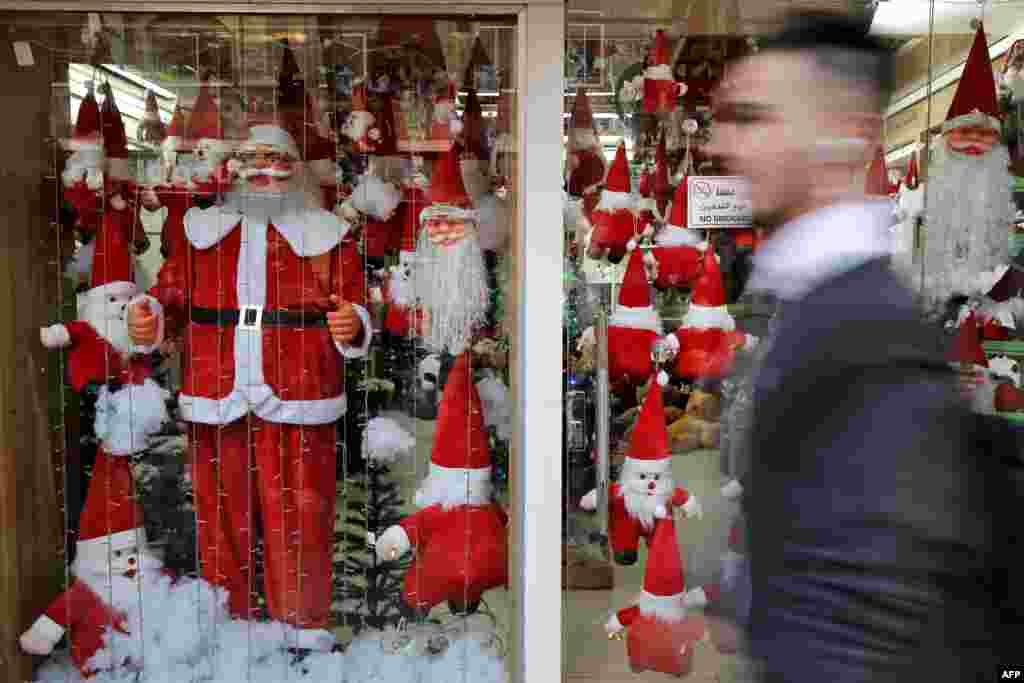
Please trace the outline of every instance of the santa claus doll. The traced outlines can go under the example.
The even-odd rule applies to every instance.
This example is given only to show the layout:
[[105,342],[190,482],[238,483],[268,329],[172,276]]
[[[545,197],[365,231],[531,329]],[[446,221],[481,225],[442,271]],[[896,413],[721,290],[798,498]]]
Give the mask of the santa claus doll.
[[641,220],[649,224],[665,222],[673,193],[670,183],[668,161],[666,149],[665,136],[663,132],[656,147],[654,164],[647,175],[646,188],[641,190],[642,199],[639,204]]
[[654,235],[655,247],[650,253],[654,263],[654,276],[653,284],[660,289],[678,288],[690,286],[702,272],[703,253],[707,248],[707,243],[702,233],[688,228],[688,188],[687,177],[684,177],[676,188],[666,224]]
[[[620,143],[614,160],[608,173],[604,189],[601,193],[600,200],[591,215],[591,222],[594,227],[594,233],[590,241],[589,249],[593,258],[604,257],[613,262],[618,262],[627,252],[629,243],[635,243],[648,228],[649,224],[641,220],[637,213],[637,199],[633,196],[631,177],[624,143]],[[652,225],[649,232],[653,232]]]
[[[703,513],[699,500],[682,488],[676,486],[672,474],[672,456],[665,420],[661,381],[652,382],[634,428],[618,482],[611,484],[608,495],[609,534],[615,561],[623,565],[632,565],[637,561],[640,538],[650,543],[657,518],[671,516],[673,509],[679,506],[688,517],[701,518]],[[597,490],[592,490],[582,498],[580,504],[583,509],[591,511],[597,507]],[[664,381],[668,378],[663,375],[657,379]]]
[[667,340],[676,352],[673,369],[674,376],[691,382],[720,380],[732,370],[737,349],[751,350],[756,344],[758,339],[738,330],[734,319],[727,309],[724,289],[717,256],[711,245],[704,245],[700,273],[693,285],[691,299],[681,325]]
[[671,517],[657,518],[644,573],[643,591],[634,604],[613,614],[604,627],[610,638],[615,638],[628,628],[627,651],[630,669],[634,674],[649,671],[658,672],[681,678],[692,671],[694,650],[697,644],[708,640],[707,629],[703,617],[688,614],[685,602],[685,581],[674,521]]
[[594,122],[590,99],[581,85],[577,90],[572,112],[568,124],[566,155],[566,189],[571,197],[583,199],[583,208],[588,218],[597,205],[601,195],[600,187],[605,177],[607,163]]
[[1000,142],[1002,122],[984,28],[979,25],[952,103],[942,128],[943,134],[930,158],[927,227],[924,243],[924,263],[937,264],[925,273],[923,295],[925,305],[933,309],[942,308],[951,296],[984,294],[993,283],[985,275],[1008,265],[1008,230],[1014,219],[1008,149]]
[[686,88],[685,84],[675,82],[671,63],[672,55],[670,51],[668,41],[663,30],[657,30],[654,45],[650,53],[649,62],[644,71],[643,90],[643,99],[644,111],[649,114],[667,114],[675,110],[677,99],[685,94]]
[[920,181],[917,151],[914,150],[908,163],[907,170],[897,192],[896,203],[896,222],[892,229],[893,237],[893,265],[905,278],[912,278],[914,274],[913,254],[916,230],[924,210],[924,185]]
[[383,298],[386,306],[383,327],[388,334],[398,338],[422,337],[424,332],[424,318],[423,309],[419,307],[415,287],[416,247],[413,236],[414,230],[404,230],[398,264],[390,268]]
[[19,643],[23,652],[42,656],[50,654],[58,642],[66,635],[70,646],[71,659],[84,678],[90,678],[101,672],[139,671],[143,662],[131,658],[133,648],[112,647],[109,630],[128,635],[130,627],[143,624],[144,595],[171,581],[160,559],[149,550],[141,512],[132,494],[133,484],[130,466],[126,458],[116,458],[100,453],[96,458],[85,504],[81,516],[75,559],[70,569],[74,579],[20,637]]
[[508,585],[507,514],[492,498],[492,466],[483,417],[483,407],[473,380],[469,352],[458,357],[450,371],[440,407],[431,458],[430,471],[416,495],[416,504],[421,509],[385,531],[376,542],[376,552],[381,561],[392,561],[412,550],[416,557],[404,576],[403,598],[410,607],[425,612],[446,601],[453,613],[475,613],[484,592]]
[[431,203],[419,213],[421,228],[418,239],[415,268],[415,290],[423,308],[425,330],[424,341],[431,350],[456,355],[466,349],[473,334],[485,324],[490,303],[488,274],[480,241],[480,217],[464,187],[460,165],[460,149],[455,146],[433,162],[428,199]]
[[[263,524],[266,605],[271,618],[296,627],[299,650],[330,649],[334,639],[329,631],[336,468],[336,424],[346,410],[344,359],[365,357],[373,334],[364,302],[362,262],[348,224],[321,207],[322,199],[315,183],[307,182],[302,154],[288,123],[277,116],[253,116],[238,154],[237,181],[221,203],[204,210],[195,206],[185,214],[186,247],[166,261],[153,294],[163,305],[169,327],[176,331],[187,324],[179,405],[183,419],[188,422],[199,533],[199,555],[205,580],[228,591],[231,614],[248,620],[254,614],[252,562],[257,517]],[[135,343],[152,343],[164,316],[129,307],[129,328]]]
[[382,142],[385,131],[382,127],[377,125],[376,117],[368,110],[368,89],[365,82],[358,82],[353,87],[351,101],[351,109],[341,131],[343,135],[353,142],[356,150],[360,153],[373,153]]
[[609,319],[608,336],[608,370],[611,383],[629,393],[627,388],[639,386],[650,377],[652,371],[651,346],[663,333],[662,322],[656,308],[652,305],[650,288],[643,252],[637,249],[632,251],[619,293],[618,303]]

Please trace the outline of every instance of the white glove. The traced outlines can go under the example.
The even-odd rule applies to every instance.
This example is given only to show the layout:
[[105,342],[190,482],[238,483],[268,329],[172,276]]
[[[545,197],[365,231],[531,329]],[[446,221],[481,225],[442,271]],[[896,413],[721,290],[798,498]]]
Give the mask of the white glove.
[[605,630],[610,635],[616,634],[622,632],[625,628],[618,619],[616,614],[613,614],[605,624]]
[[582,497],[579,504],[581,509],[593,512],[597,507],[597,490],[593,489]]
[[48,349],[53,349],[64,348],[70,344],[70,335],[63,324],[56,324],[48,327],[44,327],[40,329],[40,339],[43,346]]
[[19,642],[22,650],[29,654],[43,656],[50,654],[64,632],[64,628],[45,615],[38,618],[32,626],[21,635]]
[[667,508],[664,504],[660,504],[655,507],[654,513],[655,519],[666,519],[670,517],[669,512]]
[[703,515],[703,511],[699,500],[694,496],[690,496],[687,501],[682,507],[684,512],[688,518],[702,519]]
[[377,539],[375,547],[378,559],[383,562],[396,560],[407,552],[410,547],[409,539],[405,531],[401,526],[396,525],[389,528]]
[[734,500],[740,497],[743,492],[743,488],[737,479],[732,479],[721,488],[721,495],[730,500]]

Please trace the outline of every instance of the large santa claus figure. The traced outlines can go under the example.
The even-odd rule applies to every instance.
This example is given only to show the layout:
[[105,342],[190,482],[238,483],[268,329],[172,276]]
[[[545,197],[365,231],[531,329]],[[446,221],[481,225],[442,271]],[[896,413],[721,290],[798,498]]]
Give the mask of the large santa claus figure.
[[627,253],[629,244],[637,241],[647,228],[649,224],[641,220],[637,213],[638,207],[637,199],[632,195],[632,183],[624,143],[620,143],[598,203],[591,215],[594,231],[590,241],[589,249],[593,258],[605,257],[612,262],[617,262]]
[[471,613],[476,611],[483,592],[508,585],[507,536],[507,514],[492,498],[492,465],[484,423],[482,403],[473,381],[469,352],[458,356],[449,373],[440,408],[431,458],[430,471],[416,495],[416,503],[420,510],[384,532],[377,541],[375,550],[382,561],[391,561],[412,550],[416,558],[405,574],[403,598],[410,607],[425,612],[446,600],[453,613]]
[[[165,263],[153,295],[163,303],[171,329],[185,330],[180,411],[188,423],[199,532],[199,555],[204,579],[229,591],[229,605],[235,617],[250,618],[256,605],[251,595],[256,516],[263,524],[266,605],[271,617],[298,628],[298,649],[330,649],[334,641],[329,631],[336,466],[336,423],[346,410],[344,359],[366,356],[372,333],[364,303],[362,262],[348,225],[323,208],[317,184],[306,182],[300,149],[285,123],[274,117],[253,117],[239,152],[238,180],[221,205],[187,211],[184,223],[187,247]],[[132,306],[129,310],[130,333],[136,343],[152,343],[162,317]]]
[[[688,517],[701,518],[703,513],[699,500],[682,488],[676,486],[672,474],[672,455],[666,426],[661,383],[652,381],[633,431],[631,440],[618,482],[611,484],[609,491],[609,533],[615,561],[623,565],[632,565],[637,561],[640,538],[650,543],[657,518],[670,516],[674,507],[680,507]],[[593,511],[597,504],[597,491],[593,490],[582,498],[580,504],[583,509]]]
[[487,269],[480,240],[480,217],[465,189],[460,166],[460,147],[456,145],[433,162],[428,198],[431,204],[420,212],[421,229],[418,238],[414,285],[423,309],[425,329],[424,341],[431,350],[457,355],[467,348],[472,337],[486,322],[490,299]]
[[1009,263],[1008,234],[1014,217],[1008,151],[1000,141],[1001,125],[994,78],[984,29],[979,25],[952,103],[942,128],[943,134],[930,159],[928,202],[924,241],[925,274],[923,295],[925,306],[938,310],[954,294],[981,295],[988,291]]
[[604,180],[606,169],[606,159],[594,124],[590,99],[581,85],[577,90],[572,113],[569,120],[568,129],[566,180],[567,190],[571,197],[583,198],[585,214],[589,217],[590,213],[596,206],[601,195],[600,186]]
[[630,670],[634,673],[652,671],[682,677],[692,672],[694,649],[697,643],[708,640],[707,629],[703,617],[687,614],[685,583],[674,518],[657,518],[644,573],[643,591],[634,604],[613,614],[605,625],[609,637],[615,637],[628,628],[627,648]]
[[128,459],[111,457],[101,452],[96,459],[85,505],[82,512],[71,583],[20,637],[19,644],[26,653],[43,656],[50,654],[62,637],[67,636],[72,660],[83,676],[88,679],[100,672],[138,670],[142,662],[132,661],[130,651],[120,652],[118,648],[105,646],[104,635],[110,629],[127,634],[130,624],[142,624],[143,597],[169,579],[160,560],[148,550],[142,514],[132,495],[133,483]]

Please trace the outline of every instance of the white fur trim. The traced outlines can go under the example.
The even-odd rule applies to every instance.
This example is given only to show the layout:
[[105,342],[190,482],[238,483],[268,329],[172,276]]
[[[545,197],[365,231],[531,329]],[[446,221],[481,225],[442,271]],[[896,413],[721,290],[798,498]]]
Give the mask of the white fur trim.
[[685,593],[668,596],[655,596],[643,590],[636,604],[641,614],[668,623],[677,623],[682,621],[688,616],[688,611],[685,605]]
[[350,199],[354,208],[361,213],[373,216],[376,220],[385,221],[392,217],[401,200],[401,193],[398,188],[376,176],[366,174],[362,176]]
[[586,511],[594,511],[597,507],[597,489],[592,489],[580,499],[580,503],[579,504],[580,508]]
[[616,614],[612,614],[605,625],[606,632],[614,634],[614,633],[618,633],[625,629],[624,625],[619,620]]
[[243,218],[242,213],[230,212],[220,207],[215,206],[207,209],[193,207],[188,210],[184,217],[185,234],[191,245],[196,248],[202,250],[210,248],[221,241],[224,237],[231,233]]
[[57,349],[67,347],[71,342],[71,338],[66,326],[62,324],[57,324],[47,327],[40,328],[40,337],[43,347],[49,349]]
[[148,377],[142,384],[128,384],[112,393],[107,385],[101,386],[96,404],[95,433],[104,448],[111,456],[125,456],[146,450],[149,437],[160,430],[170,419],[165,405],[171,395]]
[[644,75],[645,79],[658,80],[674,80],[671,66],[667,64],[658,64],[649,66],[645,70]]
[[120,549],[131,547],[143,548],[148,545],[145,527],[138,527],[87,540],[81,540],[76,543],[76,553],[75,566],[107,568],[112,553]]
[[[331,212],[321,209],[303,209],[288,211],[269,219],[278,232],[284,236],[295,253],[301,257],[317,256],[328,252],[340,243],[349,232],[351,226]],[[218,243],[238,226],[240,222],[265,224],[261,217],[245,216],[229,208],[216,206],[205,209],[194,207],[187,212],[184,219],[186,235],[192,245],[198,249],[207,249]]]
[[407,534],[403,528],[397,524],[388,528],[377,540],[375,545],[378,549],[378,556],[381,561],[389,561],[395,559],[390,557],[383,557],[379,551],[390,545],[398,551],[399,558],[410,550],[411,544]]
[[657,311],[653,306],[638,308],[631,308],[619,305],[616,308],[609,321],[609,325],[613,326],[654,331],[660,335],[663,331],[662,323]]
[[272,147],[286,153],[294,159],[302,159],[298,146],[290,133],[282,127],[274,125],[257,125],[249,129],[247,140],[239,147],[243,151],[251,151],[257,147],[263,145]]
[[59,641],[63,636],[65,632],[65,628],[46,615],[45,614],[37,618],[30,630],[31,633],[53,644]]
[[165,318],[162,306],[157,299],[147,294],[141,294],[136,296],[128,303],[129,307],[148,301],[151,312],[157,317],[157,335],[155,341],[149,345],[139,345],[133,344],[130,349],[131,353],[146,354],[151,353],[161,346],[165,337]]
[[90,304],[102,302],[108,297],[131,297],[136,295],[138,291],[137,285],[131,282],[121,281],[115,281],[106,284],[93,287],[81,294],[83,303]]
[[687,246],[696,247],[703,242],[703,238],[697,231],[684,227],[667,224],[662,230],[658,232],[655,238],[655,245],[668,247],[675,246]]
[[656,466],[661,466],[661,474],[671,474],[670,467],[672,460],[671,453],[662,457],[654,459],[643,459],[627,456],[623,459],[623,465],[621,469],[620,483],[628,468],[638,467],[647,471]]
[[987,127],[997,131],[1001,131],[1001,123],[999,119],[991,116],[976,109],[970,113],[945,121],[942,125],[941,131],[944,133],[954,129],[967,126],[976,126]]
[[726,306],[710,307],[690,304],[681,325],[681,329],[720,329],[727,332],[735,331],[735,321]]
[[735,479],[732,479],[721,488],[721,493],[723,497],[732,500],[739,498],[743,492],[743,488],[739,481]]
[[364,434],[365,450],[369,459],[376,462],[390,463],[395,461],[400,454],[407,454],[415,448],[416,444],[415,438],[404,429],[401,425],[391,418],[377,417],[368,421]]
[[601,197],[597,205],[594,210],[598,211],[611,212],[617,210],[634,210],[637,205],[636,199],[631,193],[625,192],[616,192],[605,189],[601,191]]
[[1016,361],[1004,355],[999,355],[989,359],[989,367],[990,373],[998,377],[1008,378],[1012,380],[1015,386],[1020,386],[1020,371],[1014,372],[1013,365],[1019,365]]
[[98,151],[102,153],[106,150],[102,142],[92,138],[85,139],[75,138],[70,138],[65,145],[66,149],[77,152],[85,151],[92,152]]
[[492,499],[492,489],[491,482],[492,468],[448,468],[431,462],[429,474],[415,497],[416,506],[423,507],[439,503],[445,510],[463,505],[481,506],[490,503]]
[[329,653],[337,643],[336,637],[332,632],[325,629],[296,629],[296,637],[294,643],[295,648],[321,653]]
[[357,347],[335,343],[336,349],[346,358],[355,359],[364,357],[367,353],[372,340],[373,333],[372,324],[368,313],[364,307],[357,305],[353,305],[362,323],[363,333],[363,339],[361,344]]
[[437,218],[446,218],[451,220],[475,223],[479,222],[479,212],[473,209],[465,209],[449,205],[439,204],[432,204],[421,210],[419,218],[422,223]]

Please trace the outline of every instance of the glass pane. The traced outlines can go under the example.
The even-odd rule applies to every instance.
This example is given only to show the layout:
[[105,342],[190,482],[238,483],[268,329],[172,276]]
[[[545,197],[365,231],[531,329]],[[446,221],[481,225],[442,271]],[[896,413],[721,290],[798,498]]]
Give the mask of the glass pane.
[[77,681],[94,670],[114,681],[141,671],[139,680],[278,681],[505,681],[509,632],[517,618],[508,600],[507,516],[512,409],[509,365],[512,225],[517,208],[516,23],[511,17],[247,15],[131,14],[19,14],[10,31],[30,37],[51,94],[47,211],[60,228],[54,263],[62,268],[41,340],[55,360],[52,422],[68,434],[58,467],[66,524],[66,558],[21,643],[22,651],[48,655],[39,680]]

